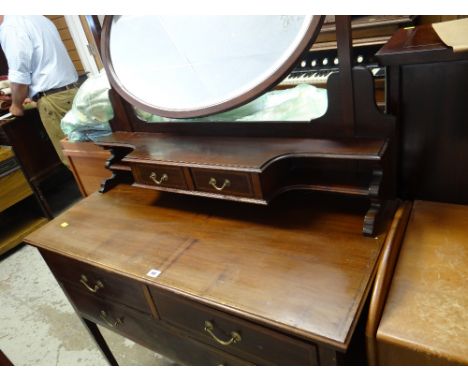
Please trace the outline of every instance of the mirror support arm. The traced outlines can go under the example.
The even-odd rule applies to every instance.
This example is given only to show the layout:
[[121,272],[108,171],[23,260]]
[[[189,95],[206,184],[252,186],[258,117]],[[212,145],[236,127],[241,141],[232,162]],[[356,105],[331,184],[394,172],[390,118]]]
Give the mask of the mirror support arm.
[[336,30],[338,51],[339,67],[341,90],[341,110],[343,125],[345,128],[345,135],[350,136],[355,136],[355,114],[354,95],[352,69],[353,64],[352,57],[352,41],[351,20],[351,16],[336,16]]
[[85,17],[96,44],[98,51],[98,52],[101,57],[101,25],[97,16],[98,15],[86,15]]

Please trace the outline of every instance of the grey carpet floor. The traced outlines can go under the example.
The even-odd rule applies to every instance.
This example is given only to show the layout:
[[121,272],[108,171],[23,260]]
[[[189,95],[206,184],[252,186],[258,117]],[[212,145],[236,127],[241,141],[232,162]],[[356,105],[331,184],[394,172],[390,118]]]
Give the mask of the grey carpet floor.
[[[107,365],[107,363],[70,304],[37,250],[33,247],[25,245],[18,248],[8,256],[0,257],[0,348],[13,363],[20,366],[59,365],[81,365],[86,366]],[[149,366],[174,365],[171,361],[100,326],[101,331],[119,364],[130,366],[136,365]]]

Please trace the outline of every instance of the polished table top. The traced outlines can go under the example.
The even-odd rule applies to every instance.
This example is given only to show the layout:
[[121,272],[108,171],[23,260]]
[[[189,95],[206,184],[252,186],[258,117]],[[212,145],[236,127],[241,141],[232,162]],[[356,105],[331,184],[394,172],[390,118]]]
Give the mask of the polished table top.
[[[164,193],[122,185],[104,194],[96,193],[83,200],[27,238],[28,243],[114,271],[193,299],[226,312],[230,312],[272,328],[325,344],[339,350],[346,350],[358,318],[370,289],[385,234],[373,238],[362,236],[362,219],[368,205],[357,200],[326,196],[319,198],[317,194],[287,193],[267,207]],[[157,278],[147,275],[152,269],[161,271]]]

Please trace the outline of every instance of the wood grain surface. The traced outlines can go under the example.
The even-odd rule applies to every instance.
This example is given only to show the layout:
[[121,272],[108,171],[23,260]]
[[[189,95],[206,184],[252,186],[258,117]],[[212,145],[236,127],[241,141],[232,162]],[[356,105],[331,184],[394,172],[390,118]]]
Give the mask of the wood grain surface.
[[423,365],[468,364],[468,237],[467,233],[468,221],[468,206],[421,201],[415,201],[391,287],[377,335],[378,359],[379,364]]
[[66,139],[62,139],[61,144],[63,149],[63,153],[67,158],[72,172],[82,195],[87,196],[99,190],[101,184],[104,179],[108,178],[113,174],[109,170],[105,168],[105,164],[109,156],[109,152],[103,149],[92,142],[71,142]]
[[158,134],[142,133],[115,132],[111,135],[100,138],[96,142],[101,145],[134,147],[135,149],[123,159],[128,162],[149,161],[154,164],[195,165],[205,168],[214,167],[222,167],[226,169],[234,169],[243,168],[258,172],[279,158],[290,156],[313,158],[330,158],[378,161],[386,150],[386,140],[360,138],[340,139],[333,140],[305,138],[243,137],[216,137],[174,136]]
[[[94,194],[78,203],[59,217],[29,236],[26,241],[31,244],[143,281],[151,286],[172,292],[208,306],[298,337],[316,341],[342,351],[346,350],[369,291],[385,235],[377,237],[364,237],[361,232],[363,212],[368,206],[358,200],[341,199],[336,197],[312,198],[305,193],[288,193],[278,198],[268,208],[254,205],[241,205],[231,202],[163,193],[122,185],[104,194]],[[147,274],[153,269],[160,271],[159,277],[153,278]]]
[[32,191],[23,173],[19,167],[17,169],[7,175],[0,178],[0,212],[10,207],[16,203],[24,199],[30,195],[32,195]]
[[412,202],[406,201],[399,206],[396,212],[392,223],[387,235],[382,251],[377,271],[370,301],[368,314],[365,332],[366,336],[366,345],[368,361],[370,365],[376,365],[376,335],[385,304],[386,298],[392,282],[393,274],[400,250],[402,241],[405,233],[412,207]]

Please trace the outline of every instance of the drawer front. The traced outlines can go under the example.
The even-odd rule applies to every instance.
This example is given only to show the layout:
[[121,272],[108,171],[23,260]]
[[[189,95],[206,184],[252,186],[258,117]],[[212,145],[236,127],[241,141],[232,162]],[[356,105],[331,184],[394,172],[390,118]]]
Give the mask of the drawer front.
[[262,327],[244,320],[173,295],[155,288],[150,289],[162,320],[185,330],[191,335],[208,344],[258,364],[283,365],[318,365],[317,353],[315,346]]
[[69,285],[62,285],[78,312],[85,318],[117,332],[154,351],[182,364],[193,365],[250,365],[247,362],[183,336],[179,333],[170,331],[159,322],[146,315],[125,306],[87,295]]
[[107,328],[118,332],[123,335],[140,342],[145,339],[146,333],[146,327],[151,324],[153,320],[151,316],[142,313],[126,306],[83,293],[80,289],[69,284],[62,283],[62,287],[71,301],[77,311],[84,317]]
[[250,197],[254,197],[251,179],[249,174],[236,172],[218,171],[199,169],[191,169],[195,190],[200,191],[228,195],[232,195]]
[[185,179],[184,174],[182,169],[178,167],[150,165],[131,164],[133,175],[134,175],[135,183],[157,187],[162,187],[182,189],[188,189]]
[[147,313],[151,314],[149,304],[144,295],[144,285],[134,280],[101,269],[88,264],[49,252],[50,251],[40,250],[46,262],[58,280],[71,284],[86,294],[112,299],[126,305]]

